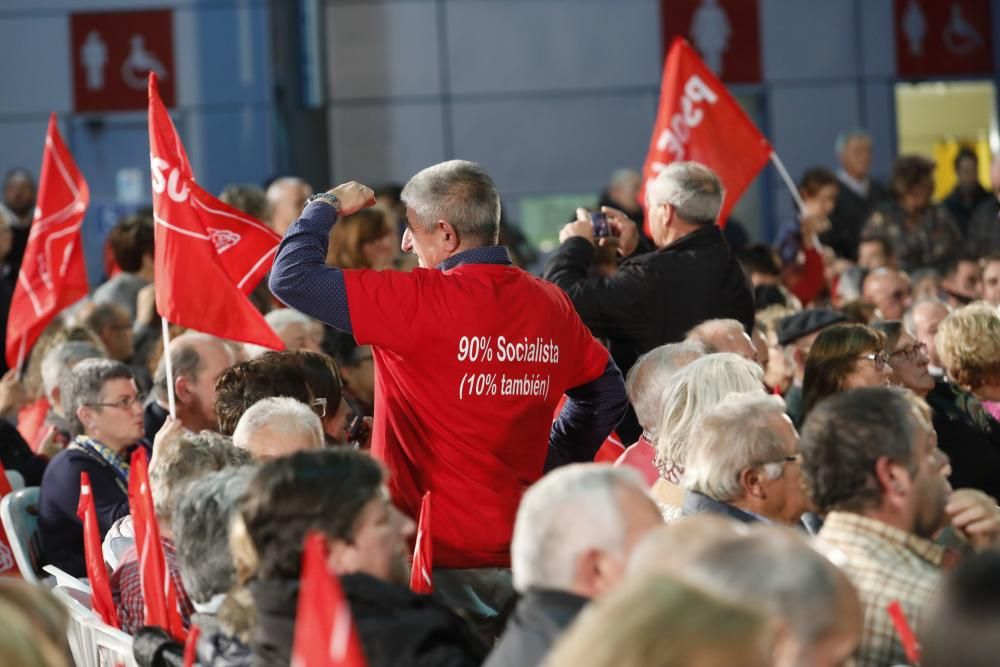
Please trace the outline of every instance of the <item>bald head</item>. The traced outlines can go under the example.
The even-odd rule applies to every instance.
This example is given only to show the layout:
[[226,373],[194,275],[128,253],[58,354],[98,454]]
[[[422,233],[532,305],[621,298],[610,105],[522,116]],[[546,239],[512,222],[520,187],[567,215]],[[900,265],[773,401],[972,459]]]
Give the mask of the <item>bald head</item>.
[[906,274],[900,271],[888,268],[880,268],[872,272],[865,278],[862,290],[862,296],[864,301],[876,307],[881,312],[881,319],[890,320],[900,320],[912,303],[912,288],[910,279]]
[[[188,331],[171,341],[169,350],[173,374],[178,417],[187,429],[194,431],[209,430],[218,430],[215,408],[216,396],[215,385],[222,372],[235,362],[231,348],[221,339],[203,333]],[[165,361],[162,357],[153,380],[161,404],[168,401]]]
[[279,234],[284,236],[288,229],[301,213],[307,198],[313,194],[311,186],[302,179],[297,177],[283,177],[275,180],[267,189],[266,196],[271,208],[271,226]]
[[744,329],[741,323],[733,319],[714,319],[703,322],[688,332],[685,341],[700,343],[708,354],[720,352],[728,352],[736,354],[750,361],[758,361],[757,354],[751,339]]

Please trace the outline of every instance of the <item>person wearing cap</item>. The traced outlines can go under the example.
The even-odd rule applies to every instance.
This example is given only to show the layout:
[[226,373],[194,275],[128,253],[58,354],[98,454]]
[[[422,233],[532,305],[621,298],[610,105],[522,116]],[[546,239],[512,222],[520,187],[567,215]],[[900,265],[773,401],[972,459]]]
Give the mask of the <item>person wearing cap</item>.
[[841,313],[828,309],[807,309],[778,320],[776,328],[778,343],[788,354],[794,363],[794,376],[792,384],[784,396],[787,413],[797,428],[801,426],[803,414],[803,386],[806,360],[813,343],[822,330],[832,325],[846,321],[846,317]]

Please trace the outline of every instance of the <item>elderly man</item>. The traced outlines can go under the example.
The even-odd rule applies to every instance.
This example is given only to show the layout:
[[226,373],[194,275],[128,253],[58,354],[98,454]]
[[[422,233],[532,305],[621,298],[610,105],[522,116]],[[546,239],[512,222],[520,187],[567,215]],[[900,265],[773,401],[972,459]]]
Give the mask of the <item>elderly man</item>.
[[499,642],[484,667],[529,667],[540,664],[559,636],[589,601],[602,596],[617,585],[623,573],[633,546],[649,531],[663,524],[660,514],[638,477],[632,472],[597,464],[578,464],[555,471],[527,490],[518,512],[512,545],[512,566],[515,587],[522,595]]
[[685,493],[682,509],[686,516],[707,513],[721,514],[745,523],[763,522],[793,525],[799,522],[809,503],[803,489],[798,448],[798,436],[790,419],[786,416],[784,402],[778,397],[755,393],[730,395],[705,414],[693,429],[698,434],[696,445],[689,455],[684,478]]
[[[562,243],[549,259],[543,276],[563,288],[570,296],[582,319],[596,336],[609,340],[612,357],[625,373],[640,355],[661,344],[680,341],[691,328],[706,320],[716,318],[735,318],[749,332],[754,320],[753,290],[748,278],[716,224],[724,193],[718,177],[708,168],[692,161],[669,164],[650,184],[646,193],[649,228],[657,251],[630,257],[637,249],[639,236],[635,223],[618,210],[606,209],[609,225],[619,241],[619,251],[626,259],[612,277],[589,277],[589,266],[595,253],[593,228],[584,211],[578,212],[578,220],[565,226],[560,234]],[[623,423],[622,435],[629,439],[639,436],[633,415]]]
[[862,287],[862,297],[864,301],[878,308],[879,319],[892,320],[901,320],[906,310],[912,305],[912,289],[911,282],[906,273],[894,269],[882,268],[869,273],[865,278]]
[[926,347],[929,364],[928,369],[931,375],[936,379],[944,378],[945,373],[942,362],[938,353],[935,338],[940,323],[948,316],[950,309],[947,305],[936,299],[924,299],[916,302],[904,315],[903,322],[907,331]]
[[[421,268],[410,272],[331,269],[325,262],[330,230],[339,218],[373,203],[372,189],[352,182],[314,197],[281,244],[270,279],[271,292],[290,306],[340,330],[352,332],[358,344],[370,344],[375,361],[377,388],[372,453],[387,464],[393,500],[411,517],[417,517],[424,492],[434,492],[436,514],[451,520],[436,524],[433,537],[435,564],[460,582],[453,589],[476,595],[460,603],[492,620],[511,592],[507,572],[510,538],[521,491],[550,467],[591,459],[620,419],[626,405],[622,377],[606,351],[587,330],[563,292],[511,266],[507,249],[498,245],[500,197],[488,173],[474,163],[456,160],[429,167],[414,176],[403,190],[408,223],[401,248],[417,254]],[[563,393],[569,397],[555,423],[551,418]]]
[[856,261],[862,229],[877,205],[888,197],[888,193],[882,185],[871,179],[872,143],[870,135],[861,129],[842,132],[836,139],[835,150],[840,166],[838,177],[840,184],[836,205],[830,216],[832,225],[830,230],[821,236],[823,243],[832,247],[839,257]]
[[[233,352],[223,340],[203,333],[189,331],[171,340],[169,350],[173,374],[176,411],[176,416],[189,431],[218,430],[218,421],[216,413],[216,383],[223,372],[235,362]],[[167,380],[165,359],[161,357],[153,382],[153,396],[144,409],[145,432],[150,435],[157,433],[168,416]]]
[[293,398],[281,397],[264,398],[252,406],[242,415],[233,433],[233,441],[236,447],[248,451],[254,460],[263,461],[281,457],[302,450],[323,448],[324,444],[323,428],[319,418],[308,406]]
[[912,628],[921,628],[949,555],[946,548],[933,540],[945,527],[953,538],[956,532],[968,546],[981,550],[995,544],[1000,528],[1000,519],[995,500],[980,492],[967,489],[952,492],[947,480],[948,458],[938,448],[926,404],[903,390],[879,387],[858,389],[836,394],[820,402],[810,414],[802,433],[803,472],[812,499],[826,519],[818,537],[823,543],[840,551],[845,561],[843,567],[859,591],[864,611],[864,630],[857,658],[859,667],[872,667],[905,663],[907,658],[886,608],[897,601]]
[[776,326],[777,342],[788,354],[794,365],[794,374],[792,383],[785,395],[786,411],[795,426],[801,426],[803,410],[803,396],[802,392],[806,360],[813,343],[822,331],[832,325],[846,321],[846,317],[840,313],[827,309],[809,309],[790,315],[779,320]]
[[760,363],[753,341],[740,322],[732,319],[712,319],[699,324],[687,333],[685,341],[701,344],[704,348],[706,354],[722,352],[728,352],[736,354],[746,359]]
[[297,177],[287,176],[276,179],[271,183],[266,192],[266,197],[270,207],[270,226],[280,235],[284,236],[289,228],[300,214],[307,200],[313,193],[312,187],[305,181]]

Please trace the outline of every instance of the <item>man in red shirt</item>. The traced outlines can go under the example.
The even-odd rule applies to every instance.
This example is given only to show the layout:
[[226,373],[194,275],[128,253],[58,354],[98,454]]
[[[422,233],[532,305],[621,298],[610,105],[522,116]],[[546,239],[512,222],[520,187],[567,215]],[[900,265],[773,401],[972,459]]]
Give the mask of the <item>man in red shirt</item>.
[[[420,267],[411,272],[333,269],[325,264],[330,229],[337,219],[373,203],[373,190],[353,181],[312,198],[281,244],[270,278],[271,291],[283,302],[338,329],[353,333],[358,345],[372,345],[376,376],[372,454],[387,464],[393,501],[411,517],[417,518],[423,493],[432,490],[435,581],[440,592],[472,588],[477,596],[467,607],[498,609],[510,591],[509,573],[494,570],[508,568],[513,522],[522,493],[548,469],[566,463],[590,460],[620,419],[627,403],[620,372],[580,319],[563,291],[511,265],[507,248],[498,245],[500,195],[486,172],[474,163],[454,160],[429,167],[413,177],[403,191],[407,222],[401,249],[417,254]],[[550,417],[564,392],[569,399],[555,424]],[[441,569],[464,571],[458,579]]]

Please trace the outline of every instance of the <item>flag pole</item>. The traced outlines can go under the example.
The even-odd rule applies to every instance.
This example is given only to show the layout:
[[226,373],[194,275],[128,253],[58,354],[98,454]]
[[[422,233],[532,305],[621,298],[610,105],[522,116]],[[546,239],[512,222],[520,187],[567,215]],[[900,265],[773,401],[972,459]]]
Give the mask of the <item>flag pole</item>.
[[174,380],[171,356],[169,352],[170,337],[169,332],[169,324],[165,317],[161,317],[163,344],[163,354],[165,365],[169,412],[171,418],[176,419],[176,410]]
[[804,203],[798,190],[793,180],[789,174],[783,163],[774,150],[770,154],[770,159],[782,178],[786,186],[789,190],[797,206],[800,213],[804,213]]
[[17,359],[15,376],[18,381],[23,380],[26,349],[26,345],[27,331],[21,337]]

